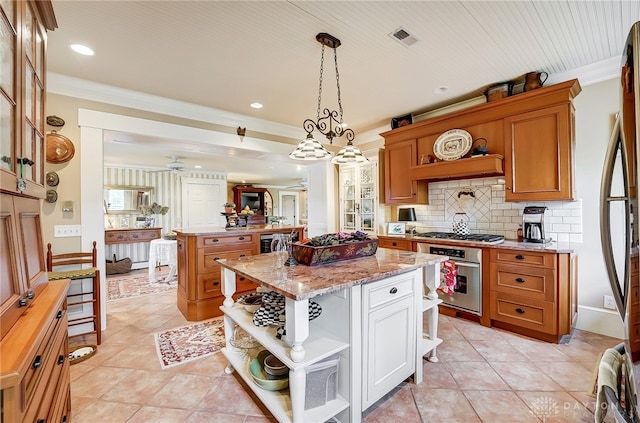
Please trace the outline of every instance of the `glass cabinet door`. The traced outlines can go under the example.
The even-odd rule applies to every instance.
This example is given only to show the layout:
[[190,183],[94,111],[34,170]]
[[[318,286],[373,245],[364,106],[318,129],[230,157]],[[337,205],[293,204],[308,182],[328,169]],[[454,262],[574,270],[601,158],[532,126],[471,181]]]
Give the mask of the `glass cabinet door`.
[[375,197],[376,193],[375,186],[375,164],[369,164],[367,165],[361,165],[359,168],[360,185],[359,189],[360,195],[360,203],[359,207],[360,213],[360,230],[367,232],[373,232],[376,226],[375,217],[375,210],[376,206]]
[[377,189],[376,183],[377,175],[377,168],[375,163],[369,163],[361,165],[344,165],[340,167],[340,219],[341,231],[347,232],[351,232],[359,230],[371,234],[375,234],[376,230]]
[[357,230],[357,219],[356,221],[358,203],[358,199],[356,195],[356,169],[352,167],[340,167],[340,174],[341,196],[341,230],[345,232],[351,232]]

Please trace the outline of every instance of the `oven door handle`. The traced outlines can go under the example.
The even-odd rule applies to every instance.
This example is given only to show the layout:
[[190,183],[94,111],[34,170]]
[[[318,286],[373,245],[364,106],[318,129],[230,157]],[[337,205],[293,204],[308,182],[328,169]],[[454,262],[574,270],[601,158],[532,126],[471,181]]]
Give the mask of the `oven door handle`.
[[468,262],[459,262],[454,260],[455,264],[458,266],[463,267],[476,268],[480,268],[480,264],[476,263]]

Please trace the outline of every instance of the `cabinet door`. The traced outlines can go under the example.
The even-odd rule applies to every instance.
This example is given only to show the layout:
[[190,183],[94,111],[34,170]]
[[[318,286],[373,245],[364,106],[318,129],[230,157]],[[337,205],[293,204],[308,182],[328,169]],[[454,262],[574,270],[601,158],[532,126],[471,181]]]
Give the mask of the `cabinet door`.
[[417,202],[417,182],[410,179],[408,170],[410,166],[416,165],[417,156],[416,147],[416,140],[409,140],[389,145],[385,145],[385,202],[388,204],[411,204]]
[[540,201],[573,200],[573,116],[570,103],[515,115],[504,119],[505,141],[505,201]]
[[21,197],[14,197],[14,206],[18,223],[17,227],[19,240],[18,244],[21,257],[18,261],[22,266],[22,273],[25,280],[25,286],[26,290],[32,290],[37,294],[43,287],[48,278],[47,276],[42,233],[42,229],[40,211],[40,200]]
[[358,230],[372,234],[375,234],[377,225],[376,218],[376,210],[378,206],[376,181],[377,177],[376,163],[371,163],[358,166],[359,200],[359,213]]
[[365,320],[363,352],[366,356],[365,363],[363,370],[366,381],[364,388],[363,403],[363,409],[367,408],[399,384],[414,372],[415,352],[415,337],[414,324],[415,320],[414,299],[412,295],[403,299],[372,311]]
[[27,308],[20,306],[19,301],[25,291],[21,271],[22,270],[18,260],[20,256],[18,249],[18,220],[16,216],[13,204],[13,196],[6,194],[0,194],[0,333],[0,337],[4,337],[5,333],[9,330]]
[[356,166],[340,166],[340,205],[341,211],[340,215],[341,223],[341,230],[345,232],[351,232],[357,230],[357,207],[359,207],[356,195]]

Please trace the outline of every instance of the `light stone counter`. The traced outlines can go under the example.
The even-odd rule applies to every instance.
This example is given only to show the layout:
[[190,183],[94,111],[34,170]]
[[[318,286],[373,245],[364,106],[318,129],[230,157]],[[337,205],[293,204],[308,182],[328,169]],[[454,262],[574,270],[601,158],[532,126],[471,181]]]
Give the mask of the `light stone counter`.
[[311,298],[320,295],[339,291],[343,289],[372,282],[430,265],[439,264],[448,258],[444,256],[382,248],[379,248],[374,256],[341,261],[317,266],[309,266],[302,264],[295,266],[276,269],[276,254],[272,253],[242,257],[235,259],[222,259],[218,261],[221,266],[227,268],[268,288],[296,301]]

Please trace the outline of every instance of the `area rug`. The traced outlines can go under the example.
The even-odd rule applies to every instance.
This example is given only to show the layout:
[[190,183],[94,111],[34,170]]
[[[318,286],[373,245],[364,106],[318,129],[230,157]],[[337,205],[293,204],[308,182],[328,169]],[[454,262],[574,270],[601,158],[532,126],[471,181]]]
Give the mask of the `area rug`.
[[[106,280],[107,282],[107,301],[112,301],[166,292],[177,289],[177,279],[173,279],[167,283],[161,280],[163,282],[150,282],[147,269],[141,269],[128,274],[108,276]],[[162,278],[168,274],[167,269],[156,273],[157,278]]]
[[223,319],[220,317],[160,332],[154,333],[157,353],[162,369],[168,368],[212,355],[216,353],[225,346],[224,328]]

